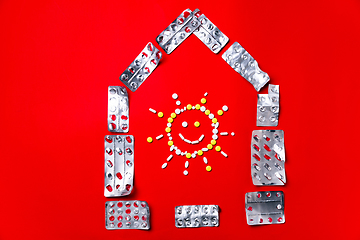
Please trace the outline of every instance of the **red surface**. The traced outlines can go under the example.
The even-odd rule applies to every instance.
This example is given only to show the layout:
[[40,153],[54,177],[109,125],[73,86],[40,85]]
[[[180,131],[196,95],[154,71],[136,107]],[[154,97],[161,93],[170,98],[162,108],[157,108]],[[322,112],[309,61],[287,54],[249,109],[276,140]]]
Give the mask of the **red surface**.
[[[359,87],[358,64],[360,33],[360,1],[222,1],[218,4],[207,1],[150,1],[75,2],[71,1],[0,1],[0,63],[1,155],[0,180],[1,198],[0,239],[198,239],[245,239],[265,237],[269,239],[360,239],[359,225],[358,162],[357,152],[358,132],[358,93]],[[132,195],[115,200],[147,200],[151,210],[151,231],[109,231],[105,229],[104,204],[108,199],[103,196],[104,184],[104,137],[107,133],[107,86],[122,85],[118,77],[149,41],[155,44],[155,37],[187,7],[193,9],[198,8],[230,38],[229,46],[237,40],[259,63],[260,67],[270,75],[272,84],[280,84],[280,120],[277,129],[285,130],[286,163],[287,183],[285,187],[254,187],[250,175],[250,140],[252,130],[257,129],[255,121],[257,94],[253,87],[222,60],[221,55],[212,54],[195,36],[191,36],[170,55],[164,55],[160,65],[135,94],[130,92],[130,132],[135,138],[135,188]],[[146,137],[165,133],[166,118],[161,119],[148,111],[149,107],[163,111],[167,117],[176,106],[170,95],[178,93],[183,104],[198,102],[205,92],[209,93],[207,106],[215,111],[225,104],[229,106],[229,111],[219,118],[221,131],[235,131],[235,136],[221,137],[218,143],[230,157],[226,158],[214,151],[206,154],[213,169],[211,173],[205,172],[205,165],[199,157],[190,161],[189,176],[183,176],[185,158],[174,157],[164,171],[160,168],[170,153],[165,139],[148,144]],[[282,190],[285,194],[285,224],[269,226],[250,227],[246,224],[244,198],[246,192],[260,190]],[[177,229],[174,225],[174,206],[185,204],[218,204],[221,208],[219,228]],[[210,122],[204,115],[193,111],[179,116],[174,123],[173,133],[181,132],[186,138],[195,139],[203,133],[210,139]],[[190,126],[186,130],[179,125],[185,118]],[[174,137],[175,144],[182,148],[187,146]],[[199,129],[192,126],[196,119],[202,124]],[[267,93],[266,86],[260,93]]]

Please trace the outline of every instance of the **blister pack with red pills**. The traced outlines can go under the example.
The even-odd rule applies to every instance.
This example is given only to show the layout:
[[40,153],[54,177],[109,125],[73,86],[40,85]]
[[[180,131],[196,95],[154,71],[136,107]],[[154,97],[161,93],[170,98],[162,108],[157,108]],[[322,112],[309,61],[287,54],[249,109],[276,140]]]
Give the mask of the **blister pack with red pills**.
[[282,191],[266,191],[268,192],[262,191],[264,192],[249,192],[245,194],[245,208],[247,220],[247,224],[250,225],[279,224],[285,223],[284,208],[284,195]]
[[104,197],[114,197],[125,196],[130,194],[133,188],[134,166],[134,137],[130,135],[106,135],[105,138],[105,182]]
[[128,94],[125,87],[117,86],[109,86],[108,89],[108,130],[111,132],[120,132],[127,133],[129,130],[129,101]]
[[105,207],[105,225],[106,229],[110,230],[121,229],[131,229],[150,230],[150,211],[147,202],[143,201],[133,200],[135,201],[110,201],[106,202]]

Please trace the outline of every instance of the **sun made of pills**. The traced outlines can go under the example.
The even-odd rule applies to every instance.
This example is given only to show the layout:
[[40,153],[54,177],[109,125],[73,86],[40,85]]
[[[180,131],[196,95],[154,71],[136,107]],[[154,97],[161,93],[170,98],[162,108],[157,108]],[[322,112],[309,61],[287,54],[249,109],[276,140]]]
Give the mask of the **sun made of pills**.
[[[219,121],[215,115],[222,116],[224,112],[228,111],[228,107],[225,105],[219,110],[214,114],[208,109],[204,106],[207,102],[205,97],[209,94],[207,93],[204,94],[204,98],[201,98],[200,103],[194,105],[188,104],[182,107],[181,103],[178,99],[178,95],[175,93],[171,96],[176,102],[177,108],[170,115],[167,120],[167,125],[165,129],[166,134],[168,138],[168,142],[167,143],[170,147],[171,152],[175,151],[175,154],[186,158],[185,165],[185,169],[183,173],[185,176],[189,173],[187,169],[189,168],[189,159],[198,157],[202,157],[205,164],[206,165],[205,170],[211,172],[212,168],[209,164],[208,159],[203,155],[207,152],[213,149],[218,152],[223,156],[227,158],[228,156],[217,143],[219,136],[227,136],[230,134],[227,132],[219,132]],[[183,151],[178,147],[175,144],[172,137],[172,125],[176,118],[176,116],[186,111],[200,111],[207,115],[212,123],[211,122],[212,130],[212,138],[210,142],[204,144],[203,147],[198,149],[191,153],[192,152]],[[191,141],[187,139],[179,132],[178,134],[182,141],[194,145],[201,144],[205,136],[206,135],[202,134],[199,139]],[[149,111],[157,115],[158,117],[163,118],[164,116],[163,112],[158,112],[152,108],[149,108]],[[168,166],[168,162],[175,156],[172,154],[170,154],[165,163],[163,163],[161,167],[164,169]],[[164,135],[160,134],[154,139],[159,140],[163,139]],[[148,136],[147,141],[149,143],[153,143],[153,138]],[[188,127],[188,123],[185,121],[181,124],[184,128]],[[201,123],[199,121],[195,121],[194,126],[199,127]],[[233,136],[236,134],[232,131],[231,135]]]

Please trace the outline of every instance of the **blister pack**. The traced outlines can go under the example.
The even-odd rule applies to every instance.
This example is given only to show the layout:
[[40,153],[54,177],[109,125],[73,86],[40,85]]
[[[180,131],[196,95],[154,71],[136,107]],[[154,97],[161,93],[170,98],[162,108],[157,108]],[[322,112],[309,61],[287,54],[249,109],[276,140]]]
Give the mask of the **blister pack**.
[[218,205],[186,205],[182,206],[175,206],[175,225],[177,228],[198,227],[210,227],[219,226],[219,209]]
[[279,110],[279,85],[275,85],[269,84],[268,93],[269,94],[258,94],[257,111],[257,126],[277,126],[278,124]]
[[105,207],[105,225],[106,229],[110,230],[119,229],[131,229],[150,230],[150,211],[147,202],[143,201],[133,200],[135,201],[110,201],[106,202]]
[[285,168],[285,157],[284,138],[284,134],[283,130],[255,130],[252,132],[251,149],[251,173],[254,186],[255,185],[285,185],[286,181]]
[[221,56],[232,68],[253,85],[258,92],[270,79],[267,73],[262,71],[259,67],[257,62],[237,41]]
[[108,130],[111,132],[122,132],[127,133],[129,130],[129,103],[128,94],[125,87],[117,86],[109,86],[108,89]]
[[134,167],[134,137],[130,135],[106,135],[105,138],[105,186],[104,193],[105,197],[116,197],[129,195],[131,192],[133,187]]
[[158,65],[162,57],[162,53],[150,42],[149,42],[139,55],[136,58],[125,71],[121,74],[120,79],[131,91],[135,92],[154,70]]
[[200,26],[194,31],[194,35],[198,37],[210,50],[216,54],[221,51],[222,48],[228,43],[229,39],[226,35],[221,32],[199,9],[195,9],[193,13],[195,17],[199,20],[200,24]]
[[165,52],[169,54],[177,47],[188,37],[196,30],[200,24],[198,20],[194,17],[193,13],[190,9],[186,9],[161,33],[157,36],[156,41]]
[[284,196],[282,191],[264,191],[260,192],[250,192],[245,194],[245,208],[247,220],[247,225],[280,224],[285,223],[284,208]]

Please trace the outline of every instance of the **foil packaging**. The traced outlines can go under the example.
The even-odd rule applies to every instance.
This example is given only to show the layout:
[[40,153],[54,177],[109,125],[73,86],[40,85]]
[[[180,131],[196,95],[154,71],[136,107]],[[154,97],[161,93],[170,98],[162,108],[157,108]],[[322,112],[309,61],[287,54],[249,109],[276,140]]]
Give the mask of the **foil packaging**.
[[125,196],[130,194],[133,188],[134,166],[134,137],[130,135],[106,135],[105,138],[105,182],[104,197],[114,197]]
[[150,42],[149,42],[142,51],[124,72],[119,77],[122,82],[133,92],[135,92],[154,70],[158,65],[162,57],[162,53]]
[[120,132],[127,133],[129,130],[129,101],[128,94],[125,87],[117,86],[108,86],[108,117],[107,115],[108,122],[108,130],[111,132]]
[[257,111],[257,126],[277,126],[278,124],[279,112],[279,85],[275,85],[269,84],[268,93],[269,94],[258,94]]
[[270,79],[267,73],[260,69],[256,60],[237,42],[236,42],[221,56],[232,68],[253,85],[258,92]]
[[194,31],[194,35],[198,37],[210,50],[216,54],[221,51],[222,48],[228,43],[229,39],[226,35],[221,32],[199,9],[197,9],[193,12],[195,17],[199,20],[200,24],[200,26]]
[[109,201],[105,203],[105,225],[106,229],[110,230],[121,229],[131,229],[150,230],[150,211],[147,202],[143,201],[133,200],[135,201]]
[[285,168],[285,157],[284,138],[284,134],[283,130],[255,130],[252,132],[251,149],[251,170],[252,180],[254,185],[285,185],[286,181]]
[[276,224],[280,224],[285,223],[284,208],[284,195],[282,191],[262,191],[260,192],[249,192],[245,194],[245,207],[247,222],[248,225],[255,225]]
[[182,206],[175,206],[175,226],[178,228],[201,227],[215,227],[219,226],[219,209],[218,205],[186,205]]

